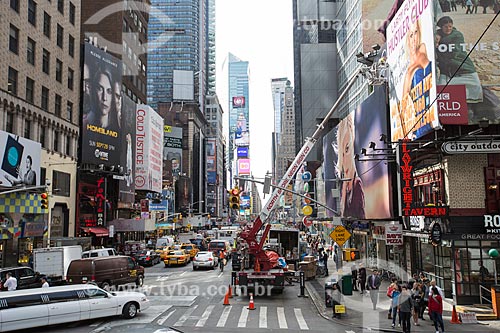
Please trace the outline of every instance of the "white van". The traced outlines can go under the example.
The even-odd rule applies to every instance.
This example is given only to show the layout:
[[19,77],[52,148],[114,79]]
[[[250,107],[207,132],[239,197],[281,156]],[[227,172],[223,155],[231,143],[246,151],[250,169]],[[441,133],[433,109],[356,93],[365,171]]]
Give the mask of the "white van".
[[156,249],[160,249],[167,246],[171,246],[175,244],[174,238],[170,236],[163,236],[165,237],[158,238],[156,244]]
[[117,254],[115,249],[113,248],[105,248],[101,249],[96,249],[82,252],[82,258],[100,257],[107,256],[116,256]]

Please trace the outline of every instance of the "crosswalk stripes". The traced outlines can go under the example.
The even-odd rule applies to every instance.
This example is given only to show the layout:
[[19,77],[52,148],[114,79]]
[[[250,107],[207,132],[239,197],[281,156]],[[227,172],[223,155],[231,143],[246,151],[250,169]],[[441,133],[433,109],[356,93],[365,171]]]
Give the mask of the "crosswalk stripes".
[[[238,305],[222,306],[211,304],[205,306],[198,304],[186,309],[184,313],[180,312],[180,308],[176,309],[165,314],[155,322],[160,325],[179,327],[195,327],[200,328],[205,327],[232,328],[286,329],[310,330],[301,308],[286,307],[260,306],[256,308],[256,311],[250,311],[246,305]],[[173,316],[175,311],[178,316]]]

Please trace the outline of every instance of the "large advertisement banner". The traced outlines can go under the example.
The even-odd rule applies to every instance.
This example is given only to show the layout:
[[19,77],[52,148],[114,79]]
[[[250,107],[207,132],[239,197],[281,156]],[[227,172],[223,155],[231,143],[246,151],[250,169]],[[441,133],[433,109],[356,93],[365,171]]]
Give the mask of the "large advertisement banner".
[[40,170],[41,144],[34,141],[17,136],[0,130],[0,156],[1,160],[0,171],[0,186],[4,187],[25,186],[35,186],[40,185]]
[[[390,182],[387,162],[383,162],[389,158],[383,156],[370,158],[362,155],[357,162],[355,155],[365,148],[369,154],[378,154],[369,148],[372,141],[376,144],[375,149],[386,149],[380,139],[380,135],[387,132],[386,117],[385,91],[383,87],[374,87],[374,91],[356,110],[340,121],[338,125],[323,138],[324,170],[325,193],[327,206],[339,213],[341,217],[346,217],[362,219],[379,219],[392,217]],[[328,216],[334,216],[333,212],[326,210]]]
[[216,161],[217,161],[216,154],[216,140],[214,139],[207,139],[206,144],[206,160],[207,180],[208,184],[216,184],[217,177],[216,176],[216,166],[217,168]]
[[434,40],[432,1],[408,0],[403,3],[387,28],[387,60],[390,70],[389,88],[391,124],[391,137],[393,142],[405,138],[412,140],[420,138],[434,129],[440,127],[436,99],[436,78]]
[[[498,62],[500,47],[500,25],[494,23],[485,30],[493,19],[493,15],[482,15],[483,7],[480,7],[478,13],[466,14],[466,9],[443,13],[439,11],[435,11],[434,26],[436,30],[436,47],[437,83],[444,86],[448,83],[448,88],[443,92],[447,94],[447,103],[439,103],[440,119],[441,124],[454,124],[465,125],[476,124],[480,121],[487,121],[494,123],[500,123],[500,73],[498,69]],[[483,8],[487,14],[494,14],[493,6]],[[479,1],[483,3],[488,4],[488,1]],[[469,57],[466,56],[474,48]],[[489,5],[494,5],[492,0]],[[473,46],[481,38],[478,44]],[[438,86],[438,93],[441,91]],[[459,110],[458,106],[463,106]]]
[[84,54],[83,87],[83,118],[81,136],[82,134],[82,163],[87,163],[95,165],[115,166],[120,165],[122,134],[121,128],[123,123],[122,110],[121,72],[122,68],[121,61],[97,47],[86,43]]
[[238,175],[250,175],[250,159],[238,159]]
[[174,177],[178,176],[182,169],[182,139],[183,131],[181,127],[176,127],[165,125],[164,128],[163,158],[171,161],[172,167],[172,174]]
[[136,114],[136,158],[135,188],[139,190],[146,190],[161,193],[162,189],[163,147],[163,118],[150,107],[147,105],[137,105]]
[[124,203],[133,204],[135,201],[135,171],[136,129],[136,104],[127,96],[123,96],[122,115],[123,123],[122,121],[121,139],[121,162],[120,164],[123,168],[124,174],[124,179],[119,181],[119,202]]

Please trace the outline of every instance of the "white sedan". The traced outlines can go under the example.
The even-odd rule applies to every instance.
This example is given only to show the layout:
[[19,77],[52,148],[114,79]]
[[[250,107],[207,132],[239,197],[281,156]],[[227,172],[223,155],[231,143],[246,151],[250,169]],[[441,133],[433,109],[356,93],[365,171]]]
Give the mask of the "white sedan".
[[218,264],[218,257],[213,254],[212,252],[208,251],[201,251],[196,254],[192,261],[193,265],[193,270],[195,270],[201,267],[208,267],[214,269]]
[[96,318],[120,315],[126,318],[132,318],[149,307],[149,301],[143,293],[135,292],[116,292],[110,293],[92,284],[81,284],[56,287],[19,290],[0,293],[0,331],[9,331],[51,325]]

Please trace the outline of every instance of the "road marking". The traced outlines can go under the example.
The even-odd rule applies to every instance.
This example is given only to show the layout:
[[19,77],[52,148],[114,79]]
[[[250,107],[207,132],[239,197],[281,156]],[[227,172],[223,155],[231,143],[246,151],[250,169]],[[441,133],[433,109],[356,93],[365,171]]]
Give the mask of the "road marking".
[[194,306],[188,309],[179,319],[173,326],[182,326],[184,323],[191,315],[196,309],[198,305],[194,305]]
[[198,321],[195,326],[198,327],[203,327],[208,319],[215,305],[208,305],[206,309],[202,315],[202,316]]
[[242,310],[238,323],[238,326],[239,328],[246,327],[246,325],[248,317],[249,311],[247,308],[248,307],[243,307]]
[[225,307],[223,312],[217,324],[217,327],[224,327],[226,323],[230,312],[232,308],[232,306],[227,306],[229,307]]
[[294,311],[297,321],[301,330],[309,330],[308,326],[302,314],[302,312],[300,308],[295,308]]
[[178,276],[182,276],[188,272],[186,271],[185,271]]
[[266,306],[262,306],[260,307],[259,320],[259,328],[267,328],[267,308]]
[[219,279],[223,274],[223,272],[221,272],[218,276]]
[[157,282],[164,281],[165,281],[170,277],[168,276],[158,276],[156,279]]
[[279,327],[281,329],[288,329],[288,326],[286,320],[284,309],[283,307],[277,307],[277,311]]
[[93,323],[88,326],[92,327],[96,327],[102,324],[103,322],[104,321],[100,321]]
[[163,324],[172,314],[176,312],[175,308],[174,310],[170,312],[165,316],[164,316],[157,321],[158,325],[163,325]]

